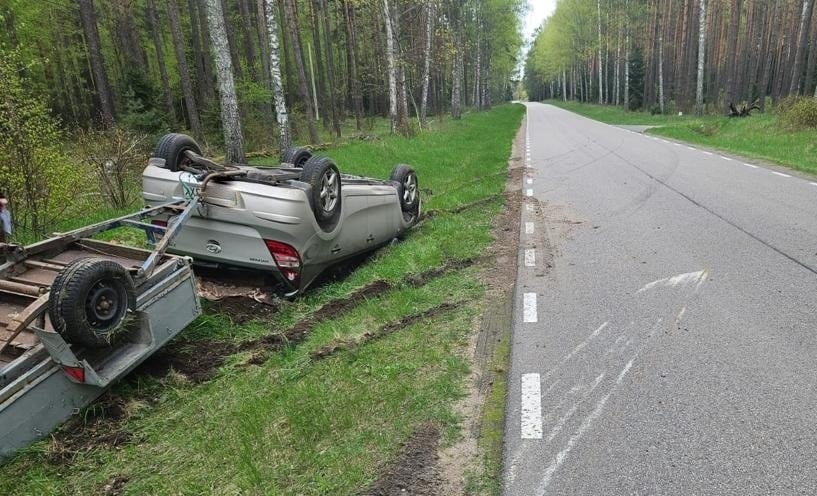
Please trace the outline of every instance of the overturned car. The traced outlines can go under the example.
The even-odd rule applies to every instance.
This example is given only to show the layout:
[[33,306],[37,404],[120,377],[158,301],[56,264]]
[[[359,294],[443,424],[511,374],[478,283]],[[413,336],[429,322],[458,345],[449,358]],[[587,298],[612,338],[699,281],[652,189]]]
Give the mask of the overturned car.
[[[197,196],[198,206],[167,250],[172,253],[191,256],[198,265],[217,267],[236,267],[266,272],[276,278],[286,295],[293,295],[305,289],[324,271],[340,262],[373,250],[401,236],[418,221],[420,210],[420,198],[416,173],[409,165],[396,165],[387,181],[343,174],[330,158],[314,155],[303,147],[285,150],[280,166],[221,165],[204,158],[197,143],[189,136],[174,133],[164,136],[159,142],[143,174],[143,199],[149,207]],[[154,218],[152,223],[165,226],[174,223],[173,214]]]

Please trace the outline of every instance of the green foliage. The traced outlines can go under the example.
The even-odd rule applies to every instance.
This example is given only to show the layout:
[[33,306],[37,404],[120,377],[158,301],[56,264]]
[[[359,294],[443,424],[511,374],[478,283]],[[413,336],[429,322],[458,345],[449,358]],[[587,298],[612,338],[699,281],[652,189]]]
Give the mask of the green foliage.
[[809,97],[794,97],[788,99],[778,111],[781,121],[789,127],[794,129],[805,128],[817,128],[817,99]]
[[46,104],[27,90],[28,82],[23,75],[21,61],[16,51],[0,50],[0,158],[0,184],[9,198],[16,227],[40,235],[46,234],[49,227],[73,214],[83,203],[75,198],[77,187],[84,178],[82,171],[72,167],[60,148],[63,137],[57,120],[52,117]]
[[145,158],[148,154],[148,144],[146,136],[134,133],[121,128],[114,128],[106,131],[80,131],[76,136],[76,151],[86,168],[96,177],[99,191],[110,207],[114,209],[122,209],[135,206],[136,201],[139,197],[141,173],[145,164]]

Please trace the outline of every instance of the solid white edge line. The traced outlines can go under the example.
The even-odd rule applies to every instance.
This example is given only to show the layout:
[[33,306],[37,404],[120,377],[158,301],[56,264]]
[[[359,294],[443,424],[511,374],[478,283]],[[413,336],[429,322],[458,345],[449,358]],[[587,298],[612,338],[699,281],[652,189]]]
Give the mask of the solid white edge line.
[[790,175],[775,171],[769,171],[776,175],[783,177],[789,178],[793,176]]
[[533,194],[533,190],[529,188],[526,191],[526,196],[531,197]]
[[534,232],[534,223],[532,222],[525,222],[525,233],[528,234],[533,234]]
[[530,267],[535,267],[535,249],[525,249],[524,256],[524,262],[525,266]]
[[711,156],[714,155],[710,152],[706,151],[702,151],[702,153],[705,153],[703,154]]
[[524,293],[523,298],[523,323],[534,323],[538,322],[537,307],[537,297],[536,293]]
[[528,373],[521,376],[521,439],[542,439],[542,434],[541,389],[540,375],[537,373]]
[[732,161],[733,159],[730,158],[725,156],[721,156],[721,158],[728,161]]
[[747,163],[743,163],[743,165],[752,168],[757,169],[758,167],[758,166],[751,164]]
[[810,182],[811,185],[816,186],[817,186],[817,182]]

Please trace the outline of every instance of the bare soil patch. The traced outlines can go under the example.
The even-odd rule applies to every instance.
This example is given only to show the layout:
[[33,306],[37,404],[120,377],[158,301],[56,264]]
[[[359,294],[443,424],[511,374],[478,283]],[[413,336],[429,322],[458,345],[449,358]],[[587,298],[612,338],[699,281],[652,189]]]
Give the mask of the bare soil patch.
[[403,446],[398,455],[389,466],[384,469],[380,478],[362,494],[369,496],[391,496],[420,495],[428,496],[440,494],[441,482],[437,467],[437,453],[440,437],[440,432],[438,427],[432,424],[425,424],[418,427],[409,439]]

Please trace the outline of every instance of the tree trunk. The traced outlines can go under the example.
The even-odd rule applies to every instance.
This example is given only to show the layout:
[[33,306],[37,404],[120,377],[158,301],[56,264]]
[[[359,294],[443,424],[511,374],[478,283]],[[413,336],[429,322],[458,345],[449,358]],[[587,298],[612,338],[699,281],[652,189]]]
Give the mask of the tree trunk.
[[798,41],[796,47],[795,59],[792,71],[792,79],[789,91],[792,94],[799,94],[801,86],[803,60],[806,47],[814,4],[814,0],[803,0],[803,7],[800,22]]
[[423,68],[421,98],[421,102],[419,119],[421,128],[424,129],[427,127],[427,105],[430,76],[431,48],[432,44],[433,32],[434,0],[426,0],[426,21],[425,44],[423,56],[424,65]]
[[700,116],[703,112],[703,95],[704,69],[706,42],[706,0],[699,0],[700,11],[699,16],[698,58],[697,71],[696,100],[696,113]]
[[100,114],[103,126],[107,128],[112,127],[115,123],[113,100],[104,63],[94,7],[92,0],[78,0],[80,9],[80,15],[88,51],[92,75],[98,101]]
[[386,52],[388,67],[389,101],[389,112],[391,123],[391,132],[394,133],[398,131],[401,123],[398,122],[398,116],[397,71],[394,49],[394,41],[391,17],[391,11],[388,0],[382,0],[382,4],[386,29],[386,41],[387,45]]
[[[340,115],[341,113],[338,104],[338,99],[335,76],[335,68],[334,53],[329,18],[329,4],[324,0],[318,0],[320,4],[319,15],[323,21],[324,37],[324,46],[326,53],[326,63],[328,74],[329,103],[332,122],[332,126],[334,133],[337,138],[341,137]],[[321,41],[316,41],[318,47]]]
[[221,0],[207,0],[207,12],[208,24],[213,44],[212,49],[215,65],[218,69],[216,75],[219,87],[222,126],[226,151],[226,162],[231,163],[242,163],[246,162],[237,98],[233,73],[233,69]]
[[238,79],[243,79],[243,72],[237,43],[235,39],[231,21],[229,5],[226,0],[221,0],[221,10],[224,17],[224,26],[228,44],[228,48],[230,55],[234,73],[234,77]]
[[602,42],[601,19],[601,5],[600,7],[601,0],[597,0],[597,16],[598,38],[598,70],[599,92],[599,103],[604,104],[603,89],[602,57]]
[[808,60],[806,64],[806,74],[804,88],[804,93],[810,92],[810,86],[814,81],[815,70],[817,67],[817,22],[813,22],[811,29]]
[[357,59],[357,48],[356,31],[354,23],[354,14],[351,6],[349,0],[343,0],[345,26],[347,41],[347,57],[351,92],[356,123],[356,131],[362,131],[363,107],[362,96],[358,74]]
[[454,52],[453,57],[451,103],[451,113],[453,119],[461,119],[461,107],[462,97],[461,93],[464,68],[464,56],[462,44],[463,38],[461,27],[461,21],[457,15],[452,21],[453,27]]
[[248,0],[238,0],[239,14],[241,19],[244,42],[244,47],[248,66],[253,79],[258,79],[258,74],[255,62],[257,58],[254,41],[253,29],[253,25],[248,4]]
[[312,144],[318,144],[320,140],[315,124],[314,112],[310,98],[302,51],[297,19],[294,9],[293,0],[284,0],[282,5],[285,18],[285,24],[289,30],[291,45],[291,50],[295,60],[295,67],[298,79],[299,92],[305,111],[310,139]]
[[[316,10],[320,9],[319,4],[320,0],[308,0],[309,5],[310,23],[312,30],[312,38],[314,46],[315,58],[317,69],[317,78],[312,67],[312,52],[308,49],[310,69],[317,120],[319,120],[318,100],[324,103],[327,99],[327,94],[325,86],[324,68],[323,57],[321,47],[320,22]],[[324,119],[324,127],[328,130],[331,123],[330,119]]]
[[727,67],[727,82],[726,86],[728,103],[734,103],[737,99],[737,94],[738,87],[736,83],[738,62],[737,49],[738,36],[740,28],[740,21],[742,4],[742,0],[735,0],[731,7],[732,11],[728,30],[726,63]]
[[659,106],[661,114],[665,114],[664,88],[663,65],[663,30],[659,25],[659,34],[658,43],[659,47],[658,60],[658,69],[659,91]]
[[183,94],[189,122],[192,133],[197,137],[202,137],[201,129],[197,105],[196,103],[185,53],[184,41],[181,29],[177,6],[175,0],[168,0],[168,16],[171,26],[171,30]]
[[214,98],[215,91],[213,85],[213,75],[209,52],[210,41],[209,32],[206,28],[206,17],[203,11],[204,10],[200,0],[189,0],[188,5],[191,23],[191,37],[197,78],[198,102],[202,107],[206,107]]
[[155,0],[147,0],[147,19],[155,47],[157,63],[161,79],[164,96],[166,110],[171,121],[175,122],[176,118],[172,92],[169,82],[169,79],[165,63],[163,46],[158,27],[158,17],[155,4]]
[[267,37],[269,44],[269,62],[270,78],[275,106],[277,122],[279,127],[280,141],[279,147],[282,151],[291,145],[291,134],[289,121],[281,76],[278,34],[278,25],[275,13],[275,9],[274,0],[258,0],[264,3],[264,9],[267,31]]

